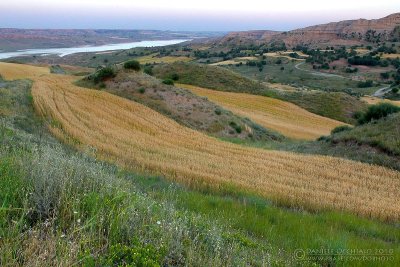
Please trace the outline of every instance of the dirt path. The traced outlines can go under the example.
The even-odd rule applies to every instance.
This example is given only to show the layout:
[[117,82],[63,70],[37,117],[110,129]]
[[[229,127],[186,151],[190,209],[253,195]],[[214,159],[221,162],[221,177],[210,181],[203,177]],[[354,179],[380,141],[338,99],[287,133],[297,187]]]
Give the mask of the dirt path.
[[347,79],[347,78],[341,75],[325,73],[321,72],[313,71],[300,68],[300,66],[306,63],[304,60],[303,62],[297,63],[295,66],[296,69],[306,72],[308,72],[313,75],[325,77],[336,77],[340,78]]
[[378,97],[383,97],[389,90],[390,92],[390,85],[388,86],[386,86],[379,89],[371,96]]

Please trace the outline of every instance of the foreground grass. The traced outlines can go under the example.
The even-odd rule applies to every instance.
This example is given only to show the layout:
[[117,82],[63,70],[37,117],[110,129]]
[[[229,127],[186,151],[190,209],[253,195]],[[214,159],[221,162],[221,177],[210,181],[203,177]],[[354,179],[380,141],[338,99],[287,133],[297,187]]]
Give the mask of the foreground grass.
[[[273,203],[264,199],[235,189],[194,191],[169,182],[162,178],[137,175],[100,162],[69,149],[49,136],[34,116],[29,95],[29,83],[19,82],[10,83],[4,91],[8,93],[1,103],[12,102],[7,108],[8,116],[2,115],[0,131],[0,204],[0,265],[5,266],[71,266],[75,265],[94,266],[104,265],[113,266],[131,263],[135,266],[264,266],[391,266],[400,260],[399,255],[400,228],[396,225],[360,218],[353,215],[334,212],[324,212],[314,213],[277,206]],[[299,261],[294,258],[295,249],[322,249],[335,249],[346,256],[342,259],[334,259],[330,255],[320,260],[309,256]],[[344,251],[351,249],[381,251],[391,255],[389,259],[373,260],[351,260]],[[24,121],[23,125],[15,121]]]

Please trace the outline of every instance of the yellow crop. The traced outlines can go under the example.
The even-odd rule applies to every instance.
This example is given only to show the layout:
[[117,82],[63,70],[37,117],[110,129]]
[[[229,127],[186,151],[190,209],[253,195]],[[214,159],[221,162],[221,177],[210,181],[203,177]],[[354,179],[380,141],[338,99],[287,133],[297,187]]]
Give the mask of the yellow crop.
[[179,86],[188,89],[198,95],[207,97],[210,100],[226,108],[239,115],[249,118],[263,126],[277,131],[288,137],[299,139],[313,140],[321,136],[330,134],[331,130],[336,127],[344,124],[344,123],[314,114],[306,110],[291,103],[272,98],[242,93],[236,93],[211,90],[189,85],[180,84]]
[[[293,153],[274,151],[245,147],[221,141],[185,127],[140,104],[100,91],[80,88],[71,84],[72,77],[50,74],[38,75],[25,70],[26,75],[35,81],[32,90],[36,111],[53,122],[49,128],[60,138],[82,149],[93,147],[99,157],[132,169],[149,171],[194,186],[213,186],[217,189],[219,185],[231,184],[286,204],[293,204],[310,208],[333,208],[353,212],[357,214],[389,220],[400,220],[400,173],[389,169],[332,157],[303,155]],[[4,74],[3,70],[15,65],[0,63],[0,73],[10,79],[12,75]]]
[[361,98],[361,99],[371,105],[373,105],[381,103],[389,103],[395,105],[400,106],[400,101],[385,99],[380,98],[371,96],[365,96]]

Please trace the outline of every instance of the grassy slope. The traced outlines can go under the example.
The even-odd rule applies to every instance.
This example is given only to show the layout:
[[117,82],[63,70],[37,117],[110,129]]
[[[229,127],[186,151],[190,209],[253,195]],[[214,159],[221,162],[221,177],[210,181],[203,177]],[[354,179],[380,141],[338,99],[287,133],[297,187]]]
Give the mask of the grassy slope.
[[162,64],[154,67],[154,75],[161,78],[166,78],[177,72],[179,76],[179,83],[189,84],[206,88],[224,91],[248,93],[269,96],[293,103],[307,110],[316,114],[337,120],[348,123],[356,123],[352,116],[356,112],[366,108],[366,103],[356,98],[345,93],[339,92],[331,93],[320,91],[288,92],[282,92],[277,90],[269,89],[257,82],[242,76],[239,74],[221,67],[188,63],[175,63],[173,64]]
[[356,98],[345,93],[337,92],[326,93],[321,91],[291,92],[281,92],[278,91],[274,92],[269,92],[265,95],[277,96],[276,97],[293,103],[309,111],[319,115],[351,124],[353,124],[357,121],[353,118],[354,113],[365,110],[367,107],[366,103]]
[[332,135],[332,142],[339,143],[354,142],[360,145],[365,145],[373,147],[380,149],[389,154],[400,156],[400,114],[397,113],[389,116],[389,117],[370,123],[360,126],[356,127],[351,130]]
[[[382,262],[333,260],[329,259],[310,261],[320,265],[337,264],[347,266],[390,266],[399,261],[400,232],[397,226],[335,212],[312,213],[275,206],[270,202],[254,196],[231,191],[225,194],[207,191],[197,192],[170,183],[159,177],[145,177],[121,170],[94,160],[79,153],[73,152],[57,142],[44,131],[34,117],[29,95],[29,82],[8,82],[1,105],[11,115],[3,116],[0,131],[0,201],[3,205],[0,214],[0,263],[11,265],[51,265],[92,264],[111,257],[111,247],[121,243],[139,254],[139,259],[153,260],[161,264],[202,266],[283,265],[294,265],[293,254],[296,249],[318,249],[322,247],[336,249],[394,249],[394,259]],[[15,125],[14,116],[22,117],[27,122],[23,127]]]
[[217,66],[189,63],[174,63],[172,64],[162,64],[154,66],[153,71],[154,75],[163,79],[171,77],[171,75],[175,73],[179,75],[179,83],[188,84],[216,90],[239,92],[245,92],[260,93],[263,91],[263,87],[258,83],[226,69]]
[[[249,119],[238,116],[203,97],[200,97],[184,89],[163,84],[158,79],[140,72],[119,70],[117,76],[105,82],[106,86],[103,90],[108,92],[137,102],[145,105],[173,119],[183,125],[202,132],[218,137],[229,137],[253,140],[281,140],[285,138],[278,133],[267,129],[255,123]],[[92,87],[95,85],[86,79],[77,82],[80,85]],[[236,130],[239,126],[240,130]]]

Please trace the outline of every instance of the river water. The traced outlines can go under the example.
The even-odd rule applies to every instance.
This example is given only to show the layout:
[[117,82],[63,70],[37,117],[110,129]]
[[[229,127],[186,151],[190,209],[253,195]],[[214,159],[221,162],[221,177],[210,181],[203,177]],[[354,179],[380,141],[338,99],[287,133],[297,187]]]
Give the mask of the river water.
[[61,57],[72,54],[76,53],[87,52],[100,52],[118,50],[123,50],[138,47],[151,47],[164,46],[176,44],[184,42],[189,40],[176,39],[174,40],[161,40],[145,41],[126,43],[112,44],[97,46],[85,46],[81,47],[61,48],[34,49],[30,49],[13,52],[0,52],[0,59],[3,59],[20,56],[37,55],[58,55]]

